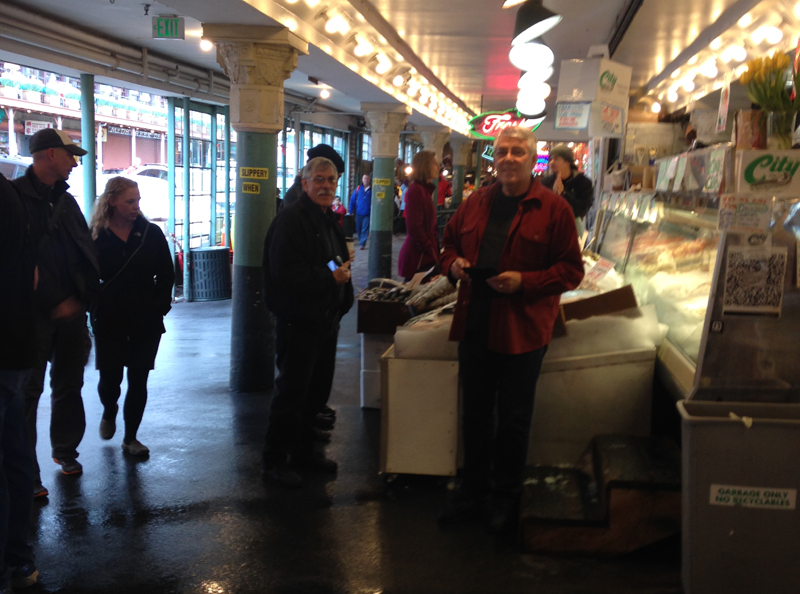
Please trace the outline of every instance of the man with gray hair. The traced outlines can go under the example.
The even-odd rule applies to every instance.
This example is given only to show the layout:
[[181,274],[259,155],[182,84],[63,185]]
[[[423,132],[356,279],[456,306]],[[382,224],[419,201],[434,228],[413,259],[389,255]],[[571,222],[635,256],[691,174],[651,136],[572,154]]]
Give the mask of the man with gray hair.
[[463,401],[464,470],[460,488],[439,516],[440,522],[451,523],[483,515],[489,502],[490,529],[496,533],[512,525],[522,485],[537,380],[558,312],[560,293],[576,288],[584,275],[575,222],[569,204],[533,178],[532,171],[536,158],[536,136],[523,128],[505,128],[494,143],[494,160],[499,182],[475,191],[459,208],[445,229],[440,265],[454,283],[461,282],[449,339],[459,341],[459,362]]
[[302,487],[302,479],[295,470],[302,468],[326,472],[336,472],[337,464],[314,449],[316,415],[326,402],[331,392],[340,319],[349,311],[354,301],[350,270],[353,254],[349,252],[342,229],[331,209],[339,177],[335,164],[327,158],[317,157],[310,160],[304,168],[302,183],[303,191],[294,205],[281,210],[269,228],[265,243],[263,262],[266,304],[276,319],[276,359],[279,373],[271,405],[263,459],[263,476],[271,482],[284,487]]

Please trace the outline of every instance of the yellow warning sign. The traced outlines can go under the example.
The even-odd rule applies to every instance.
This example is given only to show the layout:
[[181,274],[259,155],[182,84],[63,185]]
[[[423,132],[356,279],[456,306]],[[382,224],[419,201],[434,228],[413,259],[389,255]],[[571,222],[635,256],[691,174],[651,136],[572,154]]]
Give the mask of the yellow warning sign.
[[391,180],[389,179],[385,179],[377,178],[373,180],[373,185],[378,186],[385,186],[387,187],[391,185]]
[[383,200],[385,197],[385,192],[376,192],[376,198],[379,200]]
[[252,182],[246,182],[242,184],[242,189],[243,193],[250,194],[260,194],[260,184]]
[[259,179],[265,180],[269,179],[269,172],[268,168],[240,167],[240,178]]

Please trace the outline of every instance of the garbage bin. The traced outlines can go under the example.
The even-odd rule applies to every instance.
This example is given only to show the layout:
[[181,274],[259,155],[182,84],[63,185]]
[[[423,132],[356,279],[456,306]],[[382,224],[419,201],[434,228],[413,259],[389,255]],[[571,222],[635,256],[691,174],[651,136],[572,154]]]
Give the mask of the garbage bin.
[[343,216],[343,229],[345,237],[355,237],[355,222],[353,214],[347,214]]
[[216,247],[196,248],[191,250],[192,260],[192,288],[194,301],[205,301],[231,299],[232,289],[230,258],[230,250],[227,246]]
[[800,564],[797,559],[800,548],[800,514],[797,508],[797,492],[800,482],[800,404],[776,404],[682,401],[677,404],[682,420],[683,500],[683,579],[685,594],[752,594],[760,591],[775,594],[795,594],[800,592]]

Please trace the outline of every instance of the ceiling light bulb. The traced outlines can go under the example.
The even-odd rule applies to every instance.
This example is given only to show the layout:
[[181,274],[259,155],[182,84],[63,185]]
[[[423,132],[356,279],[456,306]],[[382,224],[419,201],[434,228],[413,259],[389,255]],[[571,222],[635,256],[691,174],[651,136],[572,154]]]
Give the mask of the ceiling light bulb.
[[552,50],[544,44],[538,43],[526,43],[518,45],[513,45],[509,53],[509,59],[512,65],[521,70],[526,71],[532,70],[536,68],[546,68],[552,66],[554,62],[554,54]]
[[800,2],[798,2],[794,7],[794,13],[799,19],[800,17]]
[[200,49],[207,52],[212,50],[214,48],[214,44],[210,41],[203,38],[200,42]]
[[552,67],[545,68],[537,68],[524,73],[520,78],[518,82],[518,89],[526,88],[537,83],[545,82],[552,76],[554,71]]
[[745,28],[749,27],[752,23],[753,19],[749,12],[739,19],[738,24],[741,28]]
[[734,61],[739,62],[746,60],[747,56],[747,52],[745,48],[741,46],[731,46],[730,48],[732,57]]
[[682,87],[686,92],[690,92],[694,91],[695,87],[695,83],[691,80],[686,80],[688,81],[685,81]]
[[413,172],[413,167],[410,165],[409,165],[405,167],[404,171],[407,176],[410,176]]
[[297,0],[284,0],[289,4],[293,4],[297,2]]
[[317,6],[320,2],[320,0],[305,0],[306,3],[309,7],[313,8]]
[[700,71],[705,77],[710,78],[715,78],[718,74],[718,69],[715,60],[711,59],[702,66]]
[[783,32],[777,27],[767,27],[767,30],[765,36],[766,41],[771,45],[775,45],[781,42],[783,38]]
[[287,18],[283,20],[283,22],[284,26],[288,29],[293,32],[297,29],[297,23],[294,19],[290,18]]
[[680,77],[680,71],[681,70],[677,69],[671,73],[671,78],[677,78],[679,75]]
[[320,97],[323,99],[328,99],[330,96],[331,95],[329,90],[327,89],[322,89],[320,92]]
[[715,51],[719,49],[722,45],[722,40],[719,36],[711,42],[709,47],[713,50]]
[[405,81],[403,75],[398,74],[394,77],[393,81],[393,85],[397,87],[402,87]]
[[388,72],[392,67],[392,63],[386,55],[382,53],[378,53],[376,56],[377,64],[375,70],[380,74],[384,74]]
[[688,60],[688,64],[691,65],[696,64],[699,59],[699,55],[695,54],[693,57]]
[[658,102],[654,102],[651,107],[651,111],[656,114],[660,113],[661,111],[661,104]]
[[518,5],[523,3],[526,0],[505,0],[505,1],[502,7],[504,9],[510,8]]
[[667,96],[667,100],[672,103],[675,103],[678,99],[678,95],[676,91],[672,90],[670,90]]
[[540,114],[545,111],[546,107],[545,100],[534,93],[527,89],[519,90],[516,107],[519,112],[524,115],[532,116]]

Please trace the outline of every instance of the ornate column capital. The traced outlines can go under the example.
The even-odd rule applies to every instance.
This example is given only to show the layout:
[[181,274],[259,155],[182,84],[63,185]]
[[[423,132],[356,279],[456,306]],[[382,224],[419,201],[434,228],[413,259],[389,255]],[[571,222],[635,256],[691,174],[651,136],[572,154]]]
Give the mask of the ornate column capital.
[[453,151],[453,166],[466,166],[469,155],[473,148],[473,144],[471,140],[458,136],[454,136],[450,138],[450,144]]
[[370,129],[372,136],[372,150],[374,158],[396,158],[398,154],[399,135],[407,123],[411,109],[404,105],[399,105],[368,103],[362,103],[361,107]]
[[283,128],[283,83],[297,67],[298,54],[308,54],[308,44],[283,27],[213,25],[205,24],[203,28],[203,38],[213,41],[217,47],[217,61],[224,69],[231,82],[230,104],[231,110],[231,125],[238,132],[276,133]]
[[430,150],[434,152],[438,160],[441,161],[444,147],[447,143],[451,133],[450,128],[432,128],[430,129],[424,129],[420,130],[422,137],[425,150]]

